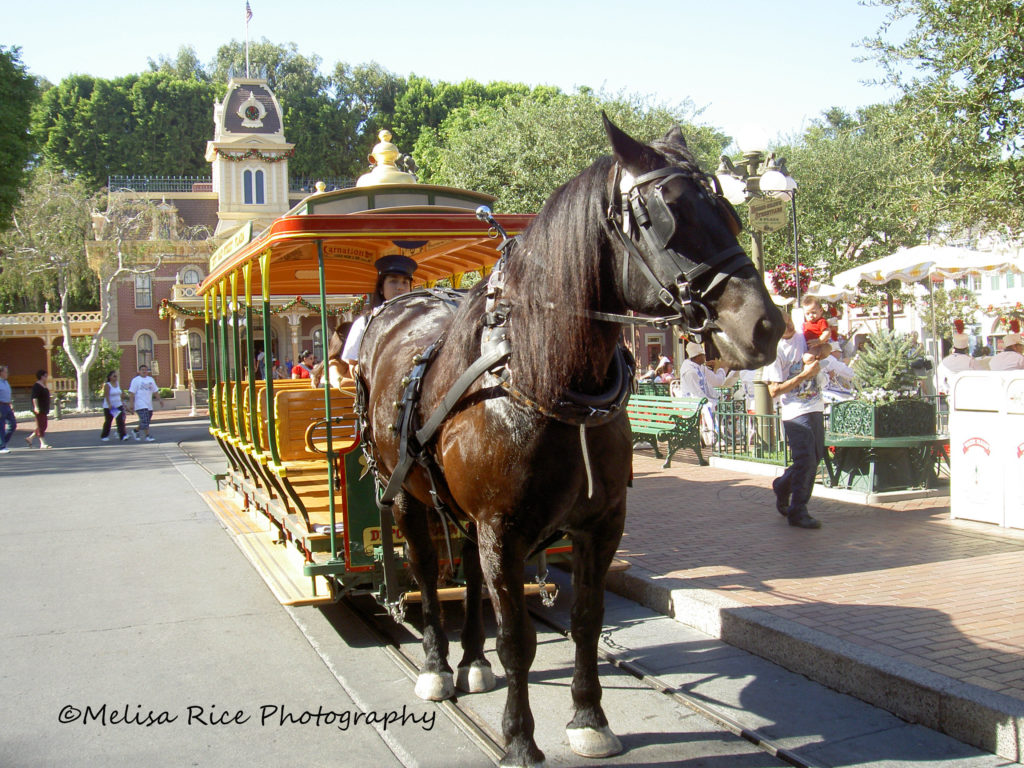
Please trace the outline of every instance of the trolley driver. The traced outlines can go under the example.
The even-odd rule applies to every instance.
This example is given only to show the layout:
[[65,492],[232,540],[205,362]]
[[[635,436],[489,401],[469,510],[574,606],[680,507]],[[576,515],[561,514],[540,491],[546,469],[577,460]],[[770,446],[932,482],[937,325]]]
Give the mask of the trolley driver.
[[370,315],[374,309],[386,301],[411,291],[413,274],[418,264],[412,259],[400,254],[391,254],[378,259],[374,265],[379,273],[369,308],[354,321],[349,331],[341,357],[354,370],[358,360],[359,347]]

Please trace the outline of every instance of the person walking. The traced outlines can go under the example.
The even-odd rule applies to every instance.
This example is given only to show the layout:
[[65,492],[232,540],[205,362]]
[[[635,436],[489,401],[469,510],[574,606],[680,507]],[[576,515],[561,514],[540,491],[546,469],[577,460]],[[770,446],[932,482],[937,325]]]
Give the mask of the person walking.
[[125,422],[126,418],[122,398],[122,391],[119,384],[119,374],[115,371],[110,371],[107,376],[103,389],[102,399],[104,410],[104,422],[100,439],[105,442],[109,441],[112,422],[116,422],[117,433],[121,441],[127,440]]
[[33,444],[33,438],[38,437],[40,449],[49,449],[53,447],[44,440],[48,424],[48,414],[50,410],[51,402],[50,392],[47,386],[48,373],[44,370],[37,370],[37,380],[33,385],[31,395],[32,409],[35,419],[36,426],[34,430],[26,439],[27,444],[31,448]]
[[777,347],[777,357],[773,364],[765,368],[763,378],[767,383],[770,396],[779,399],[782,423],[793,461],[782,475],[774,480],[772,486],[776,496],[776,507],[779,513],[786,517],[791,526],[810,529],[820,528],[822,523],[807,512],[807,504],[811,497],[818,464],[824,457],[824,400],[822,394],[825,382],[818,360],[828,354],[829,346],[819,342],[807,352],[803,334],[797,334],[791,317],[786,316],[786,329]]
[[0,454],[11,453],[7,446],[17,428],[17,421],[14,413],[12,389],[8,380],[9,373],[8,366],[0,364]]
[[154,397],[162,407],[162,399],[159,394],[159,389],[154,380],[149,374],[148,366],[144,364],[138,367],[139,373],[132,381],[128,390],[130,398],[130,410],[135,412],[138,417],[138,424],[133,431],[133,435],[136,441],[140,441],[140,433],[144,434],[145,442],[155,442],[155,438],[150,435],[150,423],[152,415],[152,402]]

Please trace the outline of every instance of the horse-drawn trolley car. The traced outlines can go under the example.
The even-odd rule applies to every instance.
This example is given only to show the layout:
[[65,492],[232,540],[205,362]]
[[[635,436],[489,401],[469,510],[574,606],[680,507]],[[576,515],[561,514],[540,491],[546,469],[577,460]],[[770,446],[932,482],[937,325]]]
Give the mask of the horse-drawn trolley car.
[[[409,574],[401,531],[389,521],[382,526],[378,489],[361,448],[354,387],[332,387],[326,375],[318,388],[308,379],[274,379],[269,348],[261,361],[259,336],[248,329],[271,328],[271,299],[298,297],[320,311],[322,339],[328,339],[334,324],[360,311],[364,295],[372,293],[376,278],[375,259],[398,252],[417,262],[415,287],[431,288],[440,282],[458,290],[468,273],[485,277],[498,258],[496,232],[475,211],[493,202],[491,195],[420,183],[394,165],[393,146],[384,138],[376,149],[377,167],[355,187],[313,194],[252,240],[213,258],[210,275],[199,288],[205,303],[210,430],[227,458],[228,468],[219,490],[205,497],[283,604],[327,603],[347,594],[372,593],[383,602],[415,601],[419,595]],[[440,596],[449,599],[461,597],[460,530],[450,525],[448,545],[441,548],[450,577]],[[510,236],[523,230],[531,215],[500,215],[495,218]],[[571,549],[564,540],[548,546],[546,554],[556,559]]]

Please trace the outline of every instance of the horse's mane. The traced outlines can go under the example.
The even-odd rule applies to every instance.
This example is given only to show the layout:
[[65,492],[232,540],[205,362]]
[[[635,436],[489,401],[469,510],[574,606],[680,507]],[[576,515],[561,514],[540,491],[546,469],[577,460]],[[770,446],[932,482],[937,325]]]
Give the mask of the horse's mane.
[[593,323],[584,313],[596,306],[602,282],[600,251],[606,241],[603,224],[607,202],[607,186],[612,163],[612,157],[603,157],[552,193],[509,257],[506,293],[512,301],[508,335],[513,349],[511,367],[513,378],[530,389],[541,402],[553,402],[580,379],[602,380],[605,371],[596,369],[599,363],[590,352]]
[[[608,325],[587,317],[588,310],[623,311],[621,296],[611,290],[618,278],[611,259],[601,250],[610,248],[604,225],[608,203],[608,185],[612,175],[613,157],[605,156],[553,192],[508,256],[505,296],[511,301],[509,336],[513,351],[511,365],[513,381],[543,403],[554,403],[585,381],[601,383],[609,361],[594,354],[594,342],[599,334],[606,334]],[[474,287],[451,328],[449,343],[473,356],[478,349],[485,280]],[[653,168],[667,163],[690,174],[697,183],[707,185],[706,177],[684,144],[660,140],[651,144]]]
[[[553,402],[582,382],[602,382],[608,361],[592,354],[599,324],[587,316],[586,311],[599,308],[604,311],[622,311],[621,298],[609,290],[618,280],[610,258],[602,258],[602,249],[610,249],[604,225],[608,203],[608,186],[612,173],[613,157],[605,155],[553,193],[523,235],[520,244],[511,254],[508,267],[507,293],[513,301],[509,333],[513,351],[512,376],[527,385],[541,402]],[[651,143],[652,169],[666,164],[679,167],[699,183],[707,185],[705,175],[684,143],[666,139]]]

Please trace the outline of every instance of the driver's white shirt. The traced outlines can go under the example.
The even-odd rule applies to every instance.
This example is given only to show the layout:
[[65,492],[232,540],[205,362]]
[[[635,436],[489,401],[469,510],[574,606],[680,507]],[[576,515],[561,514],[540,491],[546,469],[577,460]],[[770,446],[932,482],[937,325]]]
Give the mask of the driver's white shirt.
[[357,363],[360,344],[366,328],[368,317],[366,314],[362,314],[353,322],[346,338],[345,344],[342,351],[341,359],[353,364]]

